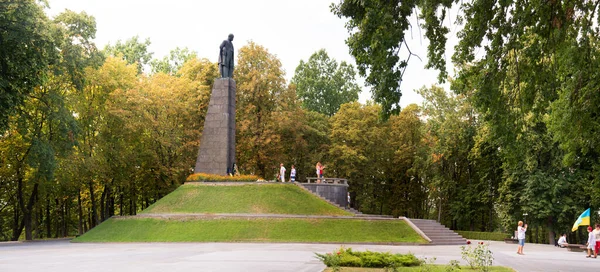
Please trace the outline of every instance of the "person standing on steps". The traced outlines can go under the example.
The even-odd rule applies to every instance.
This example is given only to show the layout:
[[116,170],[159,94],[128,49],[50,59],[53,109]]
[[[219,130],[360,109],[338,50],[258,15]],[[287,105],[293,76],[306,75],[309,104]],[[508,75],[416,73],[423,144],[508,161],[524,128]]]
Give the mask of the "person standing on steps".
[[286,169],[283,164],[282,162],[280,165],[280,170],[279,175],[282,183],[286,182],[285,181],[285,175]]
[[290,180],[291,182],[295,182],[296,174],[296,170],[293,164],[291,167],[290,176]]
[[347,192],[347,208],[350,208],[351,200],[350,192]]
[[524,245],[525,241],[525,233],[527,229],[527,225],[526,223],[523,227],[523,221],[519,221],[517,230],[518,246],[517,254],[522,255],[524,255],[523,250]]
[[321,163],[319,162],[317,162],[316,167],[316,171],[317,183],[321,183],[320,176],[321,178]]

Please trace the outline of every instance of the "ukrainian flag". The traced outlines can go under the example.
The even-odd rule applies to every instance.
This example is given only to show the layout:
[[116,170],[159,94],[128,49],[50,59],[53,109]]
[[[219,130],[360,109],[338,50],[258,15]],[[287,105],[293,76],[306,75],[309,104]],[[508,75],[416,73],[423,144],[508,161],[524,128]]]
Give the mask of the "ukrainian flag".
[[589,208],[582,213],[574,224],[572,228],[572,230],[573,232],[577,230],[579,226],[585,226],[585,225],[589,226],[590,224],[590,208]]

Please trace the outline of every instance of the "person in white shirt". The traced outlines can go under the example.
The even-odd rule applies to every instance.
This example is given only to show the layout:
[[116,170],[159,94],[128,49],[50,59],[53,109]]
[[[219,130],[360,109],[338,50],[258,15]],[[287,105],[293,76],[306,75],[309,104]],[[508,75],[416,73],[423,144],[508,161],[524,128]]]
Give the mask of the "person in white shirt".
[[285,175],[286,169],[283,164],[282,162],[280,165],[280,171],[279,175],[280,175],[281,182],[285,182]]
[[347,208],[350,208],[351,200],[350,192],[347,192]]
[[524,245],[525,241],[525,233],[527,229],[527,225],[526,223],[523,227],[523,221],[519,221],[518,224],[517,232],[517,236],[519,243],[517,254],[522,255],[524,255],[523,250]]
[[566,238],[566,234],[562,234],[562,235],[559,239],[557,243],[559,247],[563,248],[567,246],[568,244]]
[[588,240],[586,245],[588,250],[588,255],[585,257],[590,258],[596,258],[596,256],[592,256],[592,253],[595,252],[594,248],[595,250],[596,240],[594,232],[593,234],[593,229],[590,225],[588,228],[589,235],[588,233]]
[[290,180],[291,182],[295,182],[296,174],[296,170],[293,164],[291,167],[290,176]]

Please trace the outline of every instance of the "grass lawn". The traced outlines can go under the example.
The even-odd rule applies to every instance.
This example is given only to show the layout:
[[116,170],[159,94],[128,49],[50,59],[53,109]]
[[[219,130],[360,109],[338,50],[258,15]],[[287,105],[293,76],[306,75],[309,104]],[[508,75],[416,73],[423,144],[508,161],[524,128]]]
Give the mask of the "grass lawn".
[[[444,265],[422,265],[424,266],[410,267],[400,267],[397,271],[424,271],[439,272],[443,272],[447,271],[448,266]],[[341,272],[380,272],[387,271],[383,268],[362,268],[346,267],[341,268]],[[489,271],[496,272],[515,272],[512,268],[500,266],[493,266]],[[479,271],[470,268],[470,267],[461,266],[459,271]],[[329,268],[323,271],[326,272],[333,272]]]
[[386,243],[426,243],[426,241],[415,232],[403,221],[378,220],[330,219],[263,219],[214,219],[192,220],[168,220],[148,218],[111,218],[83,235],[71,241],[74,242],[331,242],[340,243],[363,242]]
[[352,214],[330,204],[292,184],[268,184],[228,186],[200,185],[187,184],[181,186],[146,209],[141,213],[238,213],[271,214],[319,215],[346,216],[351,216]]

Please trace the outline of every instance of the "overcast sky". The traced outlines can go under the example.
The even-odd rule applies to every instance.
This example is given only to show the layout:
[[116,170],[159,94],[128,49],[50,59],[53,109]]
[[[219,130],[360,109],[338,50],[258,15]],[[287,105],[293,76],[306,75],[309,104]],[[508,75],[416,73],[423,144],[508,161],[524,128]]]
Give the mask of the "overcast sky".
[[[285,70],[287,79],[290,80],[300,60],[307,60],[311,54],[322,48],[326,49],[330,57],[355,64],[345,43],[348,33],[344,26],[345,20],[337,17],[331,12],[329,6],[333,0],[216,0],[212,1],[202,0],[119,0],[50,0],[48,14],[54,16],[67,9],[79,12],[83,11],[95,17],[97,25],[96,43],[99,48],[103,48],[108,43],[114,44],[118,40],[125,40],[137,35],[143,40],[149,37],[152,43],[149,50],[154,53],[154,58],[161,58],[177,47],[185,47],[198,52],[199,56],[207,58],[213,62],[217,61],[219,44],[231,33],[235,34],[234,46],[238,49],[251,40],[265,47],[280,59]],[[437,71],[423,69],[426,62],[426,40],[422,39],[419,31],[415,29],[412,34],[408,33],[410,47],[423,61],[412,57],[402,85],[403,95],[401,101],[402,108],[411,103],[421,103],[421,97],[412,91],[425,85],[429,86],[437,82]],[[372,97],[368,88],[364,86],[359,101],[364,102]],[[454,40],[451,38],[447,47],[447,59],[450,60]],[[413,17],[413,26],[417,22]],[[449,14],[453,19],[456,14]],[[451,37],[456,37],[454,30]]]

